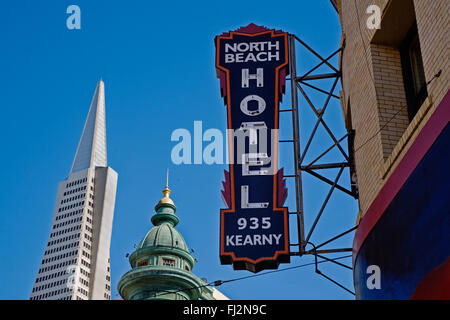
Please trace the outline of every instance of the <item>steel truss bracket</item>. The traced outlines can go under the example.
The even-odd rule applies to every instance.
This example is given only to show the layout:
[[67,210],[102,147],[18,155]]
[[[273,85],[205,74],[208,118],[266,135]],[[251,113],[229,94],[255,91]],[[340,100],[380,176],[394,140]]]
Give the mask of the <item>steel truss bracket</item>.
[[[316,272],[349,292],[355,294],[320,271],[317,265],[317,256],[347,269],[351,268],[330,258],[323,256],[323,254],[341,252],[351,252],[352,248],[342,248],[318,249],[355,230],[355,226],[315,247],[310,241],[330,198],[336,189],[355,199],[359,198],[353,160],[353,145],[354,131],[348,131],[345,135],[338,139],[324,117],[331,100],[340,98],[335,92],[342,74],[340,67],[332,66],[331,59],[341,52],[341,47],[328,56],[324,58],[295,35],[289,34],[290,75],[289,79],[291,87],[291,106],[278,111],[282,113],[290,113],[292,120],[292,139],[279,141],[293,144],[294,169],[292,174],[283,176],[287,178],[294,178],[295,182],[296,211],[291,210],[290,215],[296,215],[297,224],[298,242],[290,244],[292,256],[301,256],[305,254],[311,254],[315,256],[316,266]],[[329,190],[318,211],[309,230],[305,232],[303,201],[302,171],[329,185]],[[300,145],[300,128],[299,101],[300,96],[316,117],[311,133],[306,137],[304,147]],[[300,75],[297,74],[296,57],[296,48],[299,44],[319,60],[319,62],[306,72]],[[323,127],[333,143],[325,150],[319,154],[314,156],[312,161],[305,161],[307,155],[312,156],[311,145],[319,127]],[[306,93],[306,88],[325,96],[325,102],[318,105],[314,103],[312,98]],[[324,156],[336,150],[343,160],[330,163],[324,162]],[[350,187],[346,187],[340,180],[344,170],[350,170]],[[335,178],[326,178],[323,173],[326,169],[338,169]],[[327,78],[331,84],[329,88],[321,88],[319,81]],[[318,73],[318,69],[325,66],[329,69],[324,72]],[[306,248],[307,244],[312,244],[313,250],[307,250]],[[347,153],[344,147],[344,140],[347,140]]]
[[335,280],[330,277],[326,275],[321,271],[320,270],[319,271],[317,258],[319,257],[327,261],[332,262],[338,265],[349,269],[352,270],[352,268],[339,262],[335,261],[335,259],[330,259],[318,254],[316,248],[313,243],[309,242],[307,243],[313,246],[313,250],[311,251],[314,256],[315,262],[315,272],[333,283],[346,291],[353,295],[355,295],[355,293],[344,286]]

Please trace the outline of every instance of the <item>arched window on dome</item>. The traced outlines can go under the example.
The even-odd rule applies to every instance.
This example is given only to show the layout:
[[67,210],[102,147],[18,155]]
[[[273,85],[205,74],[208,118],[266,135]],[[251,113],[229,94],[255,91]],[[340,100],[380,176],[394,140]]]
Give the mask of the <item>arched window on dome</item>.
[[163,265],[164,266],[169,266],[174,267],[175,265],[175,260],[166,258],[164,258],[162,259]]
[[138,262],[138,267],[144,266],[148,265],[148,259],[145,259]]

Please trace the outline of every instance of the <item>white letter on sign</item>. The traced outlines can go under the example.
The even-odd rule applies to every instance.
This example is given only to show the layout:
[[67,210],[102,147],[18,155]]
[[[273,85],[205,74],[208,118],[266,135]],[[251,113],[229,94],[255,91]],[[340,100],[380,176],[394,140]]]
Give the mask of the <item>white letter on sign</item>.
[[232,54],[225,54],[225,63],[233,63],[234,61],[234,55]]
[[249,166],[261,166],[269,164],[271,160],[266,153],[252,153],[248,154],[242,154],[242,176],[265,175],[272,175],[272,167],[262,168],[258,170],[250,170]]
[[[245,122],[241,123],[241,125],[240,129],[248,130],[249,138],[249,153],[257,153],[258,151],[257,149],[259,144],[258,139],[258,131],[263,144],[264,142],[265,144],[267,139],[263,139],[267,133],[267,128],[265,122],[261,121],[256,121],[258,122]],[[266,152],[267,148],[266,148],[259,152]],[[241,150],[245,150],[245,147]],[[245,139],[243,142],[245,143]],[[262,146],[265,147],[265,145]]]
[[269,204],[268,202],[260,203],[249,203],[249,186],[247,185],[242,185],[241,188],[241,208],[243,209],[262,208],[266,208],[270,205]]
[[242,69],[242,88],[248,88],[249,86],[249,80],[254,79],[258,80],[257,81],[257,87],[263,87],[263,68],[257,68],[257,73],[255,74],[251,74],[249,73],[249,69]]
[[[241,111],[247,115],[252,116],[256,116],[260,114],[265,111],[266,105],[264,99],[257,95],[249,95],[242,100],[240,106]],[[256,110],[251,110],[253,111],[248,110],[248,102],[252,100],[254,100],[258,102],[258,109]]]

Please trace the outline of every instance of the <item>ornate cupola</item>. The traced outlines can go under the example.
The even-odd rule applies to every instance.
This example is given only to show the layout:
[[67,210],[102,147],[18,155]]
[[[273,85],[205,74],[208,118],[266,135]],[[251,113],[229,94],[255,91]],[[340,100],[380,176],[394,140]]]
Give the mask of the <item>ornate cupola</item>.
[[119,294],[126,300],[156,299],[169,300],[206,300],[213,299],[212,295],[213,289],[191,272],[195,264],[195,259],[190,252],[183,237],[174,227],[179,223],[179,218],[175,215],[176,207],[170,196],[171,190],[166,186],[163,191],[164,196],[155,207],[156,214],[152,216],[151,221],[154,226],[146,235],[129,258],[132,270],[124,274],[120,280],[118,286]]

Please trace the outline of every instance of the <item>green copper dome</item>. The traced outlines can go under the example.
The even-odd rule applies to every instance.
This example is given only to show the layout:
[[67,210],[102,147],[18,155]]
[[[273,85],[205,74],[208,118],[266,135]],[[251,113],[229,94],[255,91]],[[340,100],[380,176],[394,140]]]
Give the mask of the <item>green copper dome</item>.
[[188,252],[188,248],[184,239],[180,233],[169,223],[163,223],[156,226],[151,229],[140,243],[138,248],[155,247],[163,247],[178,248],[187,252]]
[[137,249],[150,248],[157,248],[162,249],[177,248],[187,252],[189,252],[188,248],[184,239],[180,233],[175,228],[179,221],[179,219],[175,214],[176,208],[169,196],[171,192],[167,187],[163,190],[164,196],[155,207],[156,214],[152,216],[151,221],[155,226],[150,230],[139,244]]
[[169,196],[171,192],[167,186],[163,191],[164,196],[155,207],[156,214],[152,216],[151,221],[154,225],[139,244],[136,249],[129,257],[130,264],[132,269],[123,275],[118,284],[118,290],[121,296],[127,300],[155,299],[172,300],[208,300],[213,299],[212,290],[205,282],[192,273],[196,260],[189,251],[188,247],[183,237],[174,227],[179,223],[179,219],[175,214],[176,208]]

